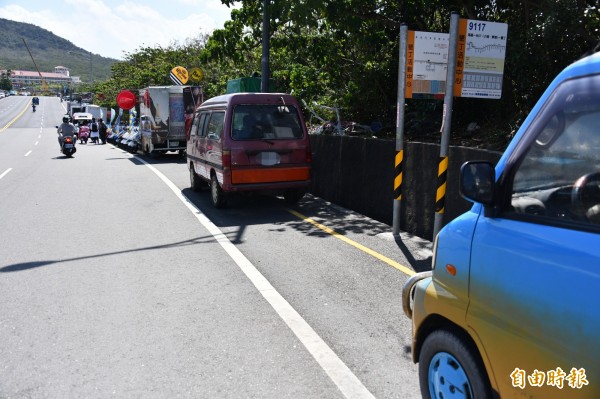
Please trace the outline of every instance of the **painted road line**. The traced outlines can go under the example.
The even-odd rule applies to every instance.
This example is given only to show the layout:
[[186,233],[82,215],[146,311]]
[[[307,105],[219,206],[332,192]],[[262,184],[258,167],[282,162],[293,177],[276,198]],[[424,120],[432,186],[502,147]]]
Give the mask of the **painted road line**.
[[416,274],[416,272],[409,268],[400,264],[397,262],[361,244],[360,244],[333,230],[328,227],[321,224],[308,217],[303,215],[296,211],[288,209],[288,212],[322,230],[343,241],[368,254],[384,262],[409,276]]
[[372,394],[323,340],[302,317],[276,290],[271,284],[245,256],[220,230],[217,226],[213,223],[184,195],[180,189],[158,170],[139,157],[135,157],[153,171],[173,192],[195,216],[202,225],[212,234],[215,239],[236,263],[241,270],[278,314],[339,389],[346,398],[364,398],[375,399]]
[[0,180],[1,179],[9,173],[12,169],[13,168],[8,168],[7,170],[3,172],[0,176]]
[[14,118],[10,121],[3,127],[0,128],[0,133],[7,129],[9,127],[21,117],[25,112],[28,108],[30,103],[31,103],[31,100],[30,100],[22,111]]
[[25,157],[29,156],[32,152],[31,150],[29,151],[24,155]]
[[34,144],[34,146],[37,146],[39,143],[39,141],[36,141]]

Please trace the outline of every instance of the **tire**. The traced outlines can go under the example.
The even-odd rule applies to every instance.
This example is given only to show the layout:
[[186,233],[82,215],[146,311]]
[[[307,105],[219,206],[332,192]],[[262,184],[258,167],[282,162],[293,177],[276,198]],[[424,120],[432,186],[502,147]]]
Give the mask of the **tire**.
[[289,190],[284,193],[284,199],[286,203],[292,205],[292,204],[296,204],[304,195],[304,191],[298,190]]
[[421,394],[424,399],[445,399],[454,398],[477,399],[486,399],[492,397],[489,381],[483,365],[477,352],[472,349],[470,345],[456,335],[446,330],[438,330],[431,333],[425,340],[422,346],[419,358],[419,375]]
[[211,182],[210,186],[211,192],[211,200],[215,208],[221,208],[225,206],[226,199],[225,194],[219,184],[216,175],[213,174],[211,177]]
[[190,186],[193,191],[197,192],[201,191],[202,185],[201,179],[198,176],[195,172],[193,164],[190,164],[189,171],[190,169]]

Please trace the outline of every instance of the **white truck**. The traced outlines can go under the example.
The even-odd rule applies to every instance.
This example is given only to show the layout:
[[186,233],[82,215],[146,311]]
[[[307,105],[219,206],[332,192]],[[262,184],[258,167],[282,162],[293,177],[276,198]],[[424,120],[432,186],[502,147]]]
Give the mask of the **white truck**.
[[106,113],[100,106],[96,105],[89,104],[84,107],[86,112],[92,115],[92,117],[96,119],[96,121],[98,121],[106,116]]
[[140,115],[141,151],[147,154],[163,154],[169,151],[174,151],[184,155],[186,148],[186,118],[192,115],[195,109],[196,102],[189,103],[189,95],[184,96],[184,91],[190,92],[190,86],[151,86],[140,90]]

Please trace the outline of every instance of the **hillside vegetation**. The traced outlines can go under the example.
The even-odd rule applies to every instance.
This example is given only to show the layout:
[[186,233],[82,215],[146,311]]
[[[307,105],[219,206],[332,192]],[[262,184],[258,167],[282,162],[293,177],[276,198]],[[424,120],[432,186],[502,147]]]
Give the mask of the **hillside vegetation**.
[[[55,35],[51,32],[31,24],[12,21],[0,18],[0,30],[2,38],[0,42],[0,69],[36,71],[35,67],[23,41],[24,38],[41,72],[54,72],[54,66],[64,66],[70,69],[71,76],[80,76],[83,82],[90,82],[90,65],[89,58],[73,54],[68,54],[68,51],[89,54],[87,50],[78,47],[69,41]],[[94,80],[107,80],[111,74],[111,67],[117,60],[106,58],[93,54],[93,74]]]

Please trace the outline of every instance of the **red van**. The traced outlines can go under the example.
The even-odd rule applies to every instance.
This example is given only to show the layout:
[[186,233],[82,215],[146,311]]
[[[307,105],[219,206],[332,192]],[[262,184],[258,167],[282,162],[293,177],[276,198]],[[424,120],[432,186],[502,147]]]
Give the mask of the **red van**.
[[235,93],[215,97],[204,102],[195,112],[187,137],[187,162],[190,173],[190,183],[193,190],[198,191],[204,183],[209,183],[212,203],[217,208],[225,205],[228,193],[252,191],[282,195],[288,203],[295,203],[305,194],[310,183],[312,158],[309,139],[305,123],[297,101],[292,95],[269,93]]

